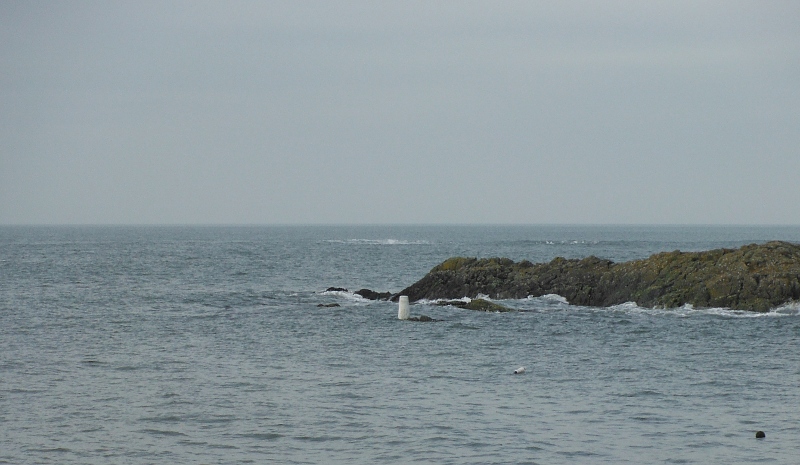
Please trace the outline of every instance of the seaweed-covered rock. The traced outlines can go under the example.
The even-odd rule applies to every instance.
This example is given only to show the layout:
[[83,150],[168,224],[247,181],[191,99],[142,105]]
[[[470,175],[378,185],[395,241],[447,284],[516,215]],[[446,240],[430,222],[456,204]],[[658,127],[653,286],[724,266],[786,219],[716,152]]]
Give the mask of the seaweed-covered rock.
[[656,254],[646,259],[620,263],[591,256],[583,259],[556,258],[548,263],[533,264],[527,261],[517,262],[503,258],[482,259],[458,257],[448,259],[435,267],[422,279],[399,293],[414,301],[422,299],[456,299],[484,295],[497,299],[557,294],[563,296],[571,305],[608,306],[631,301],[646,307],[677,307],[688,304],[698,307],[723,307],[763,312],[788,302],[800,300],[800,245],[775,241],[760,245],[752,244],[736,249],[719,249],[702,252],[667,252]]

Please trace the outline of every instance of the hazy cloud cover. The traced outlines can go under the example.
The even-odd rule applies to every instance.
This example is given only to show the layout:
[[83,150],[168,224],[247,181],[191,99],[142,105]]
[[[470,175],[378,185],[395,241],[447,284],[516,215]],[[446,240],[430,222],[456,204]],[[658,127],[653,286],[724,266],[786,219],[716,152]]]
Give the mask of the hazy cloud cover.
[[0,10],[0,224],[72,224],[475,223],[645,223],[800,224],[800,1],[418,2],[120,2],[98,1],[41,2],[5,1]]

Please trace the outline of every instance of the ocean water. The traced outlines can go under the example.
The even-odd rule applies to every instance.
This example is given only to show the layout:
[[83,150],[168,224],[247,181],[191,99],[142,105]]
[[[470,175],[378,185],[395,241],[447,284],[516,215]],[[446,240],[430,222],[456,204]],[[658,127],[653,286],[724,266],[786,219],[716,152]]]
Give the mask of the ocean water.
[[[347,292],[324,292],[330,286],[395,292],[421,278],[429,269],[450,256],[502,256],[536,262],[593,255],[618,261],[643,258],[660,251],[712,249],[777,239],[800,242],[799,227],[464,226],[109,227],[6,227],[0,227],[0,463],[105,464],[197,463],[366,464],[507,464],[800,463],[800,310],[791,304],[762,315],[721,309],[647,309],[632,303],[610,308],[569,306],[558,295],[500,302],[521,311],[496,315],[422,303],[411,305],[411,315],[426,314],[441,321],[428,323],[398,322],[396,303],[367,301]],[[765,430],[766,439],[755,440],[756,430]],[[511,374],[519,366],[527,367],[524,375]]]

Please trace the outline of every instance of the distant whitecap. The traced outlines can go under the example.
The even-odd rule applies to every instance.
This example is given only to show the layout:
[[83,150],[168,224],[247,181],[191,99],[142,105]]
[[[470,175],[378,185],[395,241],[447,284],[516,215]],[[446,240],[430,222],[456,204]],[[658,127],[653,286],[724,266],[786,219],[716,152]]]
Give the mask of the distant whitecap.
[[426,240],[407,240],[388,238],[386,239],[358,239],[336,240],[326,240],[323,242],[332,243],[362,245],[428,245],[431,243]]

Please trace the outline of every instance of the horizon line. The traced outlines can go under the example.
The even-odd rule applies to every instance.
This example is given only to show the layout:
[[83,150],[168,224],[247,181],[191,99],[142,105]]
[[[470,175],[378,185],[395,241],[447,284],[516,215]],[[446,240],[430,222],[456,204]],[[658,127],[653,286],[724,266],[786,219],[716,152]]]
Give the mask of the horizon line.
[[550,226],[593,227],[603,226],[614,227],[800,227],[800,223],[658,223],[612,223],[570,223],[544,222],[540,223],[488,222],[463,223],[453,222],[432,223],[426,222],[392,223],[377,222],[373,223],[295,222],[275,223],[0,223],[0,227],[375,227],[379,226],[392,227],[441,227],[446,226],[459,227],[480,226],[487,227],[535,226],[539,227]]

